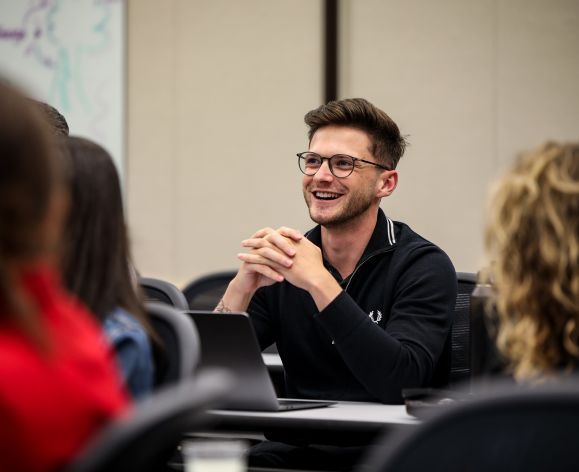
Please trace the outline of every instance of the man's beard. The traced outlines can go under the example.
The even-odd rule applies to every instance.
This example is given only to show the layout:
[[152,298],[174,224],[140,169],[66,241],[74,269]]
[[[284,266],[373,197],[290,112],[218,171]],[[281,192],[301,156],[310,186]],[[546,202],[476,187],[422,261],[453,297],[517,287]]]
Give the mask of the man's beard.
[[[375,200],[374,196],[370,193],[358,192],[354,194],[351,193],[345,207],[344,207],[337,213],[330,215],[320,215],[316,216],[312,214],[311,206],[306,197],[306,203],[308,207],[310,218],[316,223],[328,228],[336,227],[344,225],[354,220],[365,212],[371,207]],[[315,199],[314,195],[309,194],[311,199]]]

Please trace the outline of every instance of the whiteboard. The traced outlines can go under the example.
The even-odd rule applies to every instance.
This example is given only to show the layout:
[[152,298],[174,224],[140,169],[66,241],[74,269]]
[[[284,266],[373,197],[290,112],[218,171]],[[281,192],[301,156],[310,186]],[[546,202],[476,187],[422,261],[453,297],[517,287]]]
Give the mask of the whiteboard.
[[62,113],[68,122],[71,134],[87,137],[99,143],[110,152],[122,177],[124,169],[124,117],[125,99],[124,95],[125,67],[125,0],[0,0],[0,76],[19,86],[32,97],[50,104]]

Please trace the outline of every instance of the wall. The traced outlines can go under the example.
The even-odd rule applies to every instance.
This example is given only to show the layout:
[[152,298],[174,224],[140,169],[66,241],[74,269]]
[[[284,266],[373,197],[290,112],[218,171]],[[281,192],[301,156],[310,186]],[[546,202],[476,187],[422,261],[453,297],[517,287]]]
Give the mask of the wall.
[[365,96],[384,107],[409,137],[411,145],[400,163],[400,185],[393,197],[382,205],[388,213],[406,222],[447,251],[459,271],[476,271],[483,263],[482,236],[485,204],[489,183],[520,151],[537,145],[546,139],[579,140],[579,3],[574,1],[520,0],[482,1],[442,0],[431,2],[420,0],[397,1],[358,0],[343,2],[343,22],[345,57],[342,73],[342,96]]
[[[133,0],[129,2],[128,163],[129,215],[138,266],[143,274],[168,279],[180,285],[203,273],[236,267],[240,241],[262,226],[286,225],[304,229],[311,227],[299,188],[301,179],[294,155],[307,147],[302,115],[322,101],[321,0],[175,1]],[[342,0],[340,96],[365,96],[390,114],[409,138],[411,145],[400,163],[400,184],[395,194],[382,203],[387,214],[405,221],[447,251],[460,271],[475,271],[483,264],[481,236],[488,185],[518,151],[534,146],[547,139],[579,140],[579,2],[572,0],[405,0]]]
[[140,273],[170,280],[180,285],[198,275],[215,270],[236,268],[240,241],[261,227],[287,224],[305,229],[309,223],[303,209],[296,153],[307,148],[303,119],[304,112],[321,102],[321,2],[308,0],[271,2],[266,0],[248,0],[243,2],[174,0],[163,2],[139,0],[129,3],[129,135],[128,190],[129,214],[136,259]]

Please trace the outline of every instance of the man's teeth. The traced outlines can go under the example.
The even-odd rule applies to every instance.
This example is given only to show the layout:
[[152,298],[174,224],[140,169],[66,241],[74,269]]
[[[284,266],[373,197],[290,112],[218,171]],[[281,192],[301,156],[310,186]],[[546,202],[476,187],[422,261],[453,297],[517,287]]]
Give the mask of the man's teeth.
[[314,192],[315,197],[319,199],[330,200],[337,199],[340,195],[336,193],[326,192]]

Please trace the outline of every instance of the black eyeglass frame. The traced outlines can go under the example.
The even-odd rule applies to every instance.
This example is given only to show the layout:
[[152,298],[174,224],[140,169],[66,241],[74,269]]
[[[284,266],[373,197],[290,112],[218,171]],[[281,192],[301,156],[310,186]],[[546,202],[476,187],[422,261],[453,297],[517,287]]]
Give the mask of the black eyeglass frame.
[[[309,174],[302,170],[300,163],[300,161],[306,158],[302,157],[306,154],[311,154],[316,156],[321,159],[320,169],[323,164],[324,160],[328,160],[328,166],[332,175],[337,178],[346,178],[350,176],[353,172],[356,166],[356,162],[361,162],[375,166],[385,170],[392,170],[387,167],[380,164],[345,154],[336,154],[329,157],[324,157],[316,153],[309,151],[304,151],[306,152],[297,153],[298,161],[298,166],[301,172],[305,175],[312,176],[316,174],[319,170],[319,167],[313,174]],[[353,163],[352,169],[347,175],[341,176],[335,175],[332,164],[332,159],[339,156],[346,157],[352,159]]]

